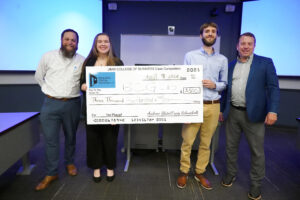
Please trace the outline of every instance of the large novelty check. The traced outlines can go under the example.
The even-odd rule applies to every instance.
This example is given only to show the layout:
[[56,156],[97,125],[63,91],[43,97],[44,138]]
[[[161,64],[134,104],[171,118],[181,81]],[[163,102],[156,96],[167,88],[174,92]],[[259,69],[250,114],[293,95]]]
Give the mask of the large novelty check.
[[190,65],[186,66],[176,65],[169,66],[161,65],[156,65],[152,66],[135,66],[91,67],[86,67],[87,99],[87,124],[141,124],[164,123],[190,123],[188,122],[198,123],[203,121],[202,69],[202,65]]

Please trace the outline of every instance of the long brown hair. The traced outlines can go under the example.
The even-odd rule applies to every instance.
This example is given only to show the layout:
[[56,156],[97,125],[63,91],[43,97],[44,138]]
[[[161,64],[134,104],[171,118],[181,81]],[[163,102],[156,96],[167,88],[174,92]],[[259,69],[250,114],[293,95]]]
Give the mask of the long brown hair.
[[110,38],[108,34],[104,33],[98,33],[95,37],[93,41],[93,44],[91,49],[88,55],[83,64],[82,71],[83,73],[84,71],[86,66],[90,59],[94,59],[96,60],[99,54],[97,48],[97,42],[98,36],[103,35],[107,36],[109,39],[110,44],[110,48],[108,54],[108,59],[106,65],[109,66],[115,66],[116,64],[116,56],[113,50],[112,43]]

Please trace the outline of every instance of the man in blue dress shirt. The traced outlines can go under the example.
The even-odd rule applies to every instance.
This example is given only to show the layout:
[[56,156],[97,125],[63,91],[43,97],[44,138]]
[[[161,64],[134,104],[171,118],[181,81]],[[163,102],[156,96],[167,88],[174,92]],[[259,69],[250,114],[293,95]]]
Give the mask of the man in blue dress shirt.
[[211,140],[217,126],[220,112],[220,92],[226,88],[227,81],[228,63],[227,58],[214,50],[213,46],[216,41],[218,33],[218,25],[212,22],[203,24],[200,28],[200,37],[204,45],[199,49],[188,52],[185,56],[184,63],[186,65],[203,65],[203,123],[196,123],[184,124],[182,130],[182,136],[183,140],[181,148],[180,171],[181,172],[177,180],[177,186],[180,188],[185,188],[187,183],[188,173],[190,169],[190,158],[192,146],[196,138],[198,131],[200,130],[199,136],[200,138],[200,142],[198,152],[198,156],[195,168],[195,174],[194,178],[200,183],[203,188],[210,190],[212,189],[210,182],[205,178],[203,174],[205,171],[209,161],[210,153],[210,146]]

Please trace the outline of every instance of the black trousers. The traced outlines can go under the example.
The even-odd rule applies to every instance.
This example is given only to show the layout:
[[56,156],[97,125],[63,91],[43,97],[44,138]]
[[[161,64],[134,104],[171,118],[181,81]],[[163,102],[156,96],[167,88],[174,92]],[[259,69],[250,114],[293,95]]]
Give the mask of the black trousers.
[[113,169],[116,167],[117,143],[119,127],[119,125],[86,125],[87,147],[87,166],[90,168],[94,169],[98,169],[104,166],[105,166],[109,169]]

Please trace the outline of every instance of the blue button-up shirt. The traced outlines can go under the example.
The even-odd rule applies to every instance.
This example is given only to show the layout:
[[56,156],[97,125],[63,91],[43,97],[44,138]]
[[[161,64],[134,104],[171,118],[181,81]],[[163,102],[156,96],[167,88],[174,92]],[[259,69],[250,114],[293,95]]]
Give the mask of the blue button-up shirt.
[[227,83],[228,65],[228,61],[226,57],[220,54],[215,52],[209,55],[204,50],[202,46],[200,49],[195,50],[188,52],[185,56],[184,61],[184,65],[202,65],[203,67],[203,80],[210,80],[216,83],[216,89],[210,89],[203,87],[203,100],[217,100],[221,98],[220,92],[226,88]]

